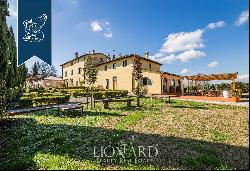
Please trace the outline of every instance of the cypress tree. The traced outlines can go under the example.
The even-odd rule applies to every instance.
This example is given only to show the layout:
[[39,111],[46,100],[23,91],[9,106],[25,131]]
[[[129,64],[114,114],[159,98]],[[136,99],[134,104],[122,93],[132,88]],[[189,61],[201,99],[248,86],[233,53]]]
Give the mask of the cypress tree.
[[21,89],[24,82],[26,78],[27,70],[25,66],[26,65],[20,66],[18,69],[17,64],[17,51],[14,33],[12,27],[9,28],[7,24],[6,17],[8,17],[9,16],[8,7],[9,6],[7,0],[0,0],[0,118],[6,109],[6,108]]

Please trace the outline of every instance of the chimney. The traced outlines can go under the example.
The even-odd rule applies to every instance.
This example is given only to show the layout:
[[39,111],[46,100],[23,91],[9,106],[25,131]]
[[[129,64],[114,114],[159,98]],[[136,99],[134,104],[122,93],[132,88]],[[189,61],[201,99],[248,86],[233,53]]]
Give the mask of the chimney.
[[149,52],[145,52],[145,53],[144,57],[148,59],[149,57]]
[[106,56],[106,61],[110,61],[111,59],[109,52]]
[[75,53],[75,58],[78,58],[78,52]]

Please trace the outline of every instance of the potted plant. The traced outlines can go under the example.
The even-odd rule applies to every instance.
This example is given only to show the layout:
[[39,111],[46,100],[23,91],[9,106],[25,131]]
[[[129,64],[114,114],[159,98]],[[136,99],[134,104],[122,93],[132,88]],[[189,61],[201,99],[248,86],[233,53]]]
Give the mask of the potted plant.
[[222,92],[224,98],[229,98],[231,96],[230,92],[230,88],[226,86],[222,87],[224,88]]
[[232,90],[232,98],[234,102],[239,102],[240,100],[240,96],[241,98],[242,93],[241,89],[236,89]]

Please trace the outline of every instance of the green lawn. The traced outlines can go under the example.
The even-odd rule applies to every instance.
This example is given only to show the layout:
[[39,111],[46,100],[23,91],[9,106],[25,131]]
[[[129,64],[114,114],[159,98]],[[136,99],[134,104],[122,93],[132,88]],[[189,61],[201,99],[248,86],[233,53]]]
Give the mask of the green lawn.
[[[249,150],[248,135],[249,127],[248,108],[214,105],[194,102],[176,101],[169,103],[164,103],[159,100],[142,99],[142,107],[132,107],[128,108],[125,104],[113,103],[110,105],[110,109],[103,109],[102,104],[97,104],[96,109],[84,112],[84,117],[76,112],[71,112],[67,113],[62,117],[57,114],[56,110],[49,110],[28,114],[14,116],[0,123],[0,168],[3,169],[249,169]],[[150,146],[158,149],[158,154],[154,153],[149,157],[149,148]],[[116,148],[124,147],[125,143],[127,151],[122,156]],[[107,148],[105,152],[111,156],[101,157],[101,149],[107,147],[113,148]],[[146,156],[142,155],[138,155],[140,151],[139,147],[143,149]],[[112,149],[116,149],[114,155]]]

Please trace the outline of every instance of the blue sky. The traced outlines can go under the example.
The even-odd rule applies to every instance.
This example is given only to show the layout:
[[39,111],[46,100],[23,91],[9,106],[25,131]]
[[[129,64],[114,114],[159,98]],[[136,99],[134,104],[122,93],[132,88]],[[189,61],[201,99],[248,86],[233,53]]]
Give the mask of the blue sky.
[[[162,70],[176,74],[189,75],[200,73],[214,73],[239,72],[241,79],[249,79],[249,34],[248,23],[249,13],[247,0],[185,0],[52,0],[52,47],[53,51],[52,60],[52,64],[56,66],[59,74],[61,74],[60,64],[73,58],[76,51],[81,54],[89,51],[93,49],[98,52],[114,54],[113,50],[124,55],[126,54],[135,53],[142,55],[148,50],[151,58],[163,63]],[[15,4],[15,0],[10,0],[12,11],[12,16],[8,18],[9,24],[16,28],[15,13],[16,8]]]

